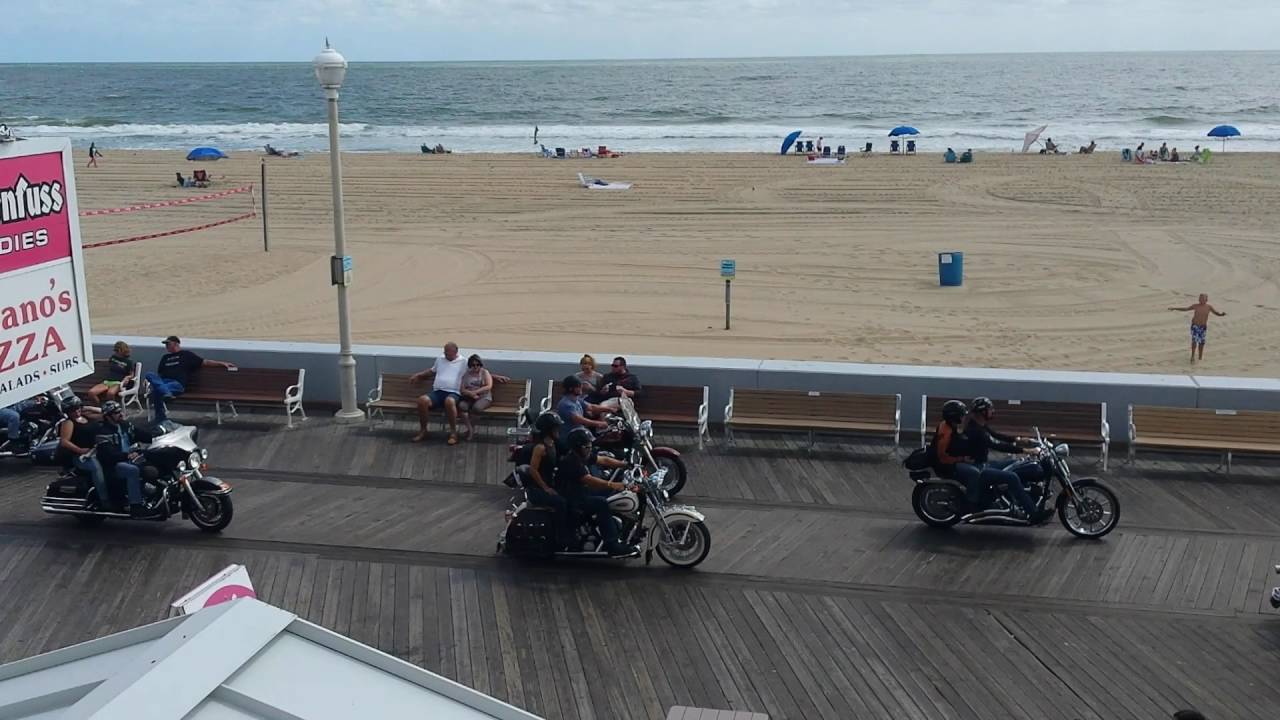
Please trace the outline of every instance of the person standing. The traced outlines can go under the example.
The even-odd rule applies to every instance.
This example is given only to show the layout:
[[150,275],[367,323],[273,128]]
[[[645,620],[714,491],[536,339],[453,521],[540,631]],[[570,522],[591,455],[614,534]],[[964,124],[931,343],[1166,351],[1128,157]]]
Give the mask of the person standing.
[[539,129],[537,125],[535,125],[535,129],[533,135],[533,146],[537,146],[539,143],[538,139]]
[[1206,343],[1207,325],[1210,314],[1222,317],[1226,316],[1226,312],[1220,312],[1208,303],[1208,294],[1201,293],[1198,298],[1198,302],[1186,307],[1171,307],[1167,310],[1184,312],[1189,311],[1193,313],[1190,326],[1191,342],[1191,363],[1195,363],[1197,359],[1203,361],[1204,347]]
[[96,143],[92,141],[89,150],[89,161],[87,167],[91,167],[95,168],[98,167],[98,160],[101,156],[101,154],[96,147]]

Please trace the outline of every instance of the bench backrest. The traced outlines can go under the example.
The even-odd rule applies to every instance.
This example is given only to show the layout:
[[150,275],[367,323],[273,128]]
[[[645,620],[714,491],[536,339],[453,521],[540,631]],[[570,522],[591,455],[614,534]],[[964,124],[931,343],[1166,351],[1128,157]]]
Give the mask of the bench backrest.
[[893,422],[898,412],[900,397],[896,395],[878,395],[836,392],[825,392],[794,390],[770,390],[733,388],[732,393],[733,416],[737,417],[770,418],[785,420],[804,420],[808,419],[872,421],[882,419]]
[[[418,397],[431,391],[432,385],[428,379],[411,384],[409,374],[384,373],[380,374],[381,398],[385,401],[413,401]],[[517,407],[529,391],[530,381],[526,379],[513,378],[506,384],[495,383],[492,392],[492,404],[501,407]]]
[[248,368],[240,367],[237,371],[233,372],[218,368],[204,368],[191,374],[191,380],[188,390],[204,394],[215,393],[225,391],[233,393],[237,391],[278,391],[282,398],[287,388],[299,383],[300,372],[296,369],[282,369]]
[[[697,421],[700,409],[706,400],[708,389],[704,386],[644,385],[638,399],[634,401],[637,414],[643,419],[658,415],[688,415],[690,423]],[[553,411],[563,395],[562,382],[549,380],[547,392],[547,408]]]
[[1145,434],[1166,438],[1184,438],[1190,440],[1205,440],[1220,439],[1247,442],[1280,445],[1280,412],[1219,410],[1210,408],[1182,408],[1130,405],[1130,439],[1141,439]]
[[[1097,437],[1109,436],[1106,423],[1106,403],[1087,402],[997,400],[993,399],[995,413],[990,425],[995,429],[1006,434],[1027,437],[1034,436],[1033,428],[1038,427],[1043,435],[1047,436],[1052,434]],[[941,406],[951,398],[944,396],[924,396],[922,400],[924,411],[922,433],[931,434],[941,422]]]

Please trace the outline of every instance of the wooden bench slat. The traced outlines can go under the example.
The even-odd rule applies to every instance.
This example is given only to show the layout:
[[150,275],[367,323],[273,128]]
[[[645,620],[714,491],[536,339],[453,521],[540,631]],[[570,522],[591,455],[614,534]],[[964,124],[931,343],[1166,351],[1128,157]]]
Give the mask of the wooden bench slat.
[[1130,406],[1131,442],[1133,448],[1141,447],[1269,454],[1280,454],[1280,412],[1266,411],[1239,411],[1225,412],[1209,408],[1176,408],[1149,406]]
[[726,432],[731,433],[732,426],[789,430],[830,430],[866,434],[886,434],[896,438],[900,429],[899,417],[900,396],[831,392],[812,393],[808,391],[744,389],[733,388],[731,412],[726,421]]

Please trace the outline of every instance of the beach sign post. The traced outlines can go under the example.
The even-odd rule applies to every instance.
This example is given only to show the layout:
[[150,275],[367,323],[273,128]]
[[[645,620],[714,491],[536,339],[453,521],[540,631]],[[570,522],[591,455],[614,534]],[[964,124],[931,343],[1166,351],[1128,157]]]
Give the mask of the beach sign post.
[[732,259],[723,259],[720,263],[720,274],[725,282],[725,330],[729,330],[731,326],[731,282],[736,276],[736,260]]
[[92,346],[71,145],[67,138],[50,138],[0,144],[0,407],[8,406],[88,375],[93,371]]

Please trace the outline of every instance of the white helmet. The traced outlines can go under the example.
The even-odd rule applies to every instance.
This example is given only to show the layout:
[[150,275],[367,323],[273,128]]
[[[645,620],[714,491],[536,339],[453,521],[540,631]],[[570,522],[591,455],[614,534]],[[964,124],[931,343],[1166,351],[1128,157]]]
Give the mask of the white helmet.
[[625,514],[635,512],[639,506],[638,496],[633,492],[629,490],[624,490],[613,495],[608,498],[608,503],[610,511],[616,514]]

